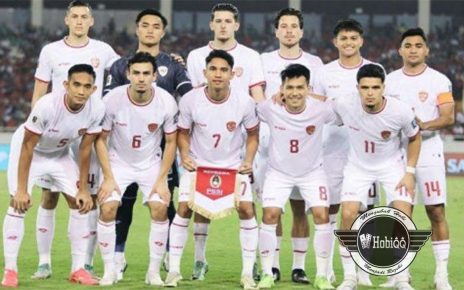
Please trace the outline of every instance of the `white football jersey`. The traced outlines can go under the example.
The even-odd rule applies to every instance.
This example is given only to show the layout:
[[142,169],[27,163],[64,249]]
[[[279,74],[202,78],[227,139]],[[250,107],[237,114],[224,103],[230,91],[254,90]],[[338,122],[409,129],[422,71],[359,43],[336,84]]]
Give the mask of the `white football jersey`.
[[149,168],[155,163],[161,161],[161,148],[160,146],[163,134],[171,134],[176,132],[177,128],[177,106],[175,100],[168,92],[161,88],[154,85],[152,91],[153,95],[150,102],[143,105],[139,105],[133,102],[128,93],[129,85],[124,85],[111,90],[103,99],[106,105],[106,112],[103,124],[103,131],[110,131],[109,148],[110,163],[116,163],[142,170]]
[[349,98],[338,99],[335,103],[336,112],[341,118],[349,136],[349,142],[350,148],[348,158],[348,162],[367,170],[374,170],[383,169],[393,164],[402,158],[400,146],[400,133],[407,137],[414,137],[419,131],[419,127],[416,123],[414,114],[411,107],[397,99],[386,97],[384,106],[380,112],[374,113],[367,113],[362,106],[359,95]]
[[[234,66],[233,68],[234,76],[231,82],[231,87],[237,90],[248,92],[251,87],[265,84],[260,57],[258,53],[254,50],[238,43],[237,43],[235,47],[227,51],[234,58]],[[192,82],[192,86],[197,87],[206,84],[206,79],[204,76],[204,70],[206,66],[206,58],[214,48],[209,44],[207,45],[191,51],[187,58],[187,69]]]
[[305,175],[322,166],[322,134],[324,125],[330,123],[336,123],[341,124],[332,108],[333,106],[330,101],[324,102],[308,97],[305,109],[299,113],[291,113],[285,107],[275,103],[270,99],[258,105],[258,112],[260,120],[267,123],[270,129],[269,154],[270,158],[269,163],[272,168],[280,172],[293,177],[297,177]]
[[[313,80],[313,91],[317,94],[327,96],[329,99],[334,100],[341,98],[350,97],[358,94],[356,86],[357,84],[356,76],[360,67],[366,64],[373,63],[370,61],[363,58],[361,62],[358,66],[350,68],[344,67],[337,59],[323,66],[315,72]],[[328,155],[341,158],[346,157],[349,149],[347,129],[343,126],[335,126],[327,125],[324,131],[324,156]]]
[[[446,103],[453,103],[452,89],[452,85],[449,79],[441,73],[427,66],[422,73],[415,75],[408,75],[401,69],[395,71],[387,75],[385,83],[386,85],[385,95],[396,98],[406,103],[412,107],[416,116],[424,122],[433,120],[439,117],[439,106]],[[429,145],[442,152],[443,150],[443,142],[437,133],[435,136],[427,140],[427,142],[423,142],[423,149],[427,150]]]
[[113,62],[119,58],[115,51],[106,43],[98,40],[90,39],[86,45],[75,47],[68,44],[65,39],[50,43],[44,46],[40,53],[38,64],[35,74],[35,78],[43,82],[52,82],[52,91],[64,90],[63,83],[67,79],[68,71],[73,65],[80,64],[90,64],[94,68],[96,75],[95,85],[98,87],[92,96],[97,96],[101,99],[104,82],[104,72],[110,68]]
[[232,88],[227,98],[221,102],[214,101],[208,95],[205,87],[194,89],[186,94],[181,100],[179,104],[179,109],[180,113],[179,118],[178,127],[182,129],[190,129],[191,134],[190,149],[190,154],[199,166],[208,166],[222,168],[238,168],[241,162],[241,151],[245,143],[245,137],[242,131],[242,126],[248,131],[256,130],[260,124],[256,113],[254,100],[249,95],[247,91],[243,91]]
[[288,65],[293,64],[299,64],[303,65],[310,70],[310,84],[312,87],[314,76],[313,78],[314,74],[317,69],[323,66],[322,60],[318,57],[314,55],[301,51],[301,55],[296,58],[285,58],[279,54],[279,49],[271,52],[261,54],[261,61],[263,66],[263,70],[266,83],[265,96],[269,98],[279,91],[281,84],[281,79],[280,74]]
[[52,92],[40,98],[34,107],[25,124],[25,129],[35,134],[40,135],[40,139],[35,148],[35,152],[46,154],[53,154],[59,155],[68,152],[70,144],[85,134],[97,134],[101,132],[101,125],[105,112],[104,104],[100,99],[90,98],[79,111],[74,111],[69,108],[66,100],[67,96],[61,92]]

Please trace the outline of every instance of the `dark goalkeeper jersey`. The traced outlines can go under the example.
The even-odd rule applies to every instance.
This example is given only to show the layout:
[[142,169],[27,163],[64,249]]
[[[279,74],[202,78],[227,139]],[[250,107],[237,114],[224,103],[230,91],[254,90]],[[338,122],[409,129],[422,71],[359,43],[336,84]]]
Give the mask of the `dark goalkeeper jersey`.
[[[184,66],[173,59],[167,53],[161,52],[156,56],[157,72],[156,84],[167,91],[173,96],[176,92],[182,96],[192,89],[191,81]],[[130,57],[122,57],[113,63],[110,69],[110,74],[106,85],[103,94],[107,93],[114,88],[122,85],[129,84],[129,81],[126,76],[127,65],[130,58]]]

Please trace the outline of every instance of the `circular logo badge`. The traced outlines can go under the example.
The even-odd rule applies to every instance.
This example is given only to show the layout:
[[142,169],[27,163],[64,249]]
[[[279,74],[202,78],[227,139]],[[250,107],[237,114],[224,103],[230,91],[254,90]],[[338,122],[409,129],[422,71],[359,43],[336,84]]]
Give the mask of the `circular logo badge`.
[[371,274],[385,276],[399,273],[406,269],[412,263],[418,252],[430,236],[432,231],[417,230],[415,225],[411,219],[404,213],[397,209],[389,207],[377,207],[362,214],[355,220],[350,230],[346,231],[335,231],[336,236],[340,239],[341,243],[347,248],[358,267]]

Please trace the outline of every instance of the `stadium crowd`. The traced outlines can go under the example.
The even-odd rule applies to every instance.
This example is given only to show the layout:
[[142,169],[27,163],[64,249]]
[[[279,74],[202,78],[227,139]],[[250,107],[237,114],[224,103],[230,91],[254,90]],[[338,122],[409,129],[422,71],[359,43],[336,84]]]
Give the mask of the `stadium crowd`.
[[[7,130],[13,130],[26,119],[30,108],[30,101],[33,89],[34,74],[41,47],[51,41],[64,37],[66,31],[61,28],[55,31],[49,31],[27,27],[14,29],[3,25],[0,29],[0,92],[0,126]],[[462,101],[464,86],[464,28],[447,27],[443,30],[437,30],[429,36],[431,48],[434,52],[428,60],[429,65],[445,74],[453,82],[453,95],[458,104]],[[362,48],[364,56],[368,59],[376,60],[383,65],[388,73],[400,67],[402,63],[397,51],[401,27],[396,28],[390,27],[375,27],[371,28],[365,38],[370,45]],[[207,32],[198,34],[186,33],[178,34],[174,32],[165,37],[162,44],[162,50],[170,52],[174,52],[186,57],[188,52],[209,40],[211,34]],[[93,38],[100,39],[112,45],[118,54],[125,55],[134,49],[133,45],[137,42],[134,34],[126,31],[116,31],[110,20],[107,26],[101,31],[92,35]],[[301,45],[303,49],[313,54],[320,56],[325,64],[337,57],[337,51],[333,46],[331,42],[332,35],[328,32],[323,34],[322,40],[312,36],[303,38]],[[238,40],[245,45],[262,52],[271,51],[279,46],[273,34],[260,34],[250,30],[238,34]],[[457,118],[456,125],[450,132],[461,136],[464,131],[464,118]],[[456,109],[458,115],[462,110],[462,106],[457,105]]]

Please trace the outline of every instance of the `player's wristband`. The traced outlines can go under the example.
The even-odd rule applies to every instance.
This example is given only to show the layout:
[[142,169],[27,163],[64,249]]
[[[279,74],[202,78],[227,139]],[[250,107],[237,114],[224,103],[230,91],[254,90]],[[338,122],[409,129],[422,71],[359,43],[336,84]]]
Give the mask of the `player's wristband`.
[[406,169],[406,173],[409,173],[415,175],[416,171],[415,167],[407,166]]

